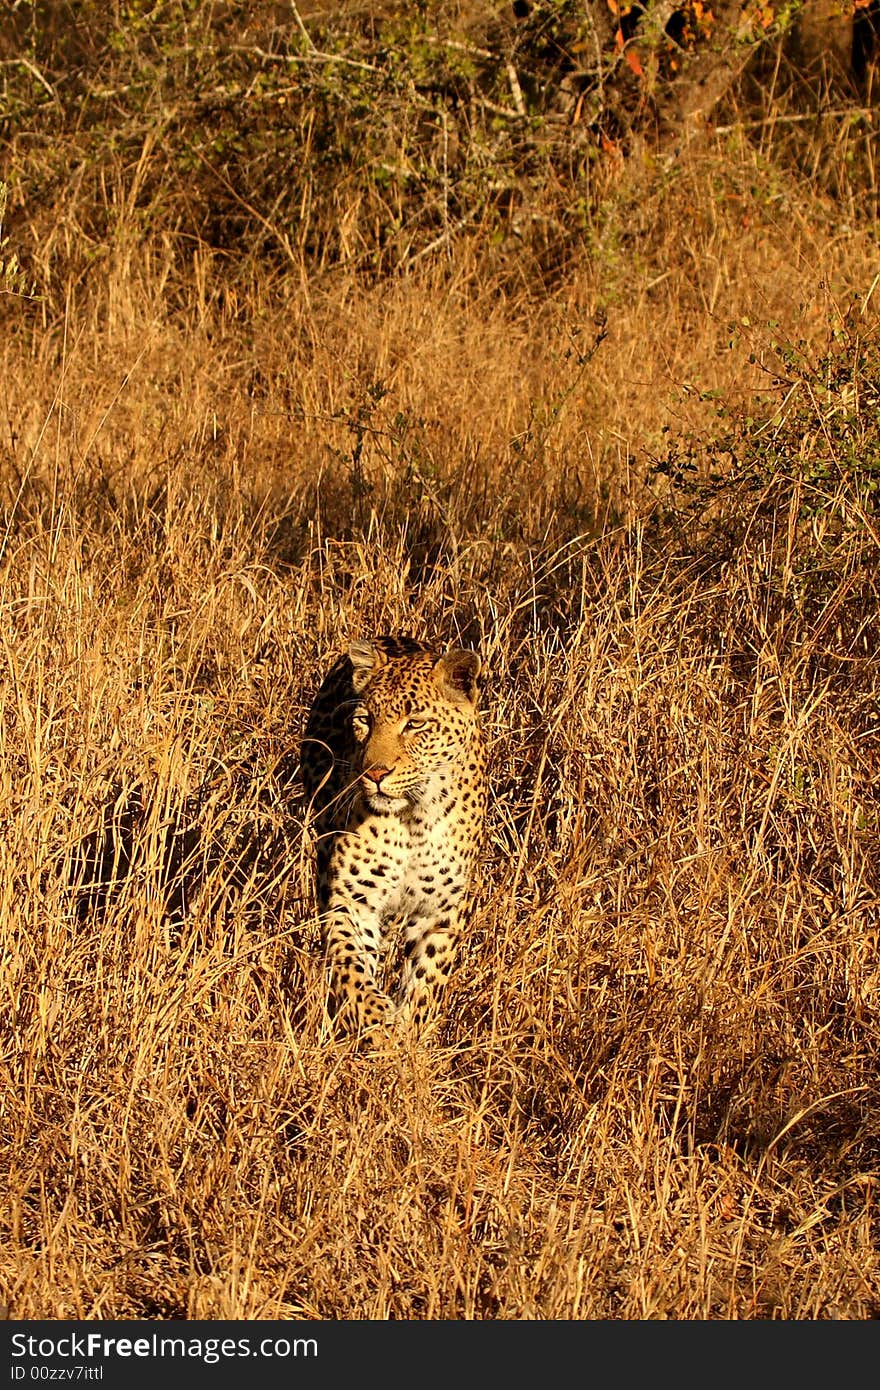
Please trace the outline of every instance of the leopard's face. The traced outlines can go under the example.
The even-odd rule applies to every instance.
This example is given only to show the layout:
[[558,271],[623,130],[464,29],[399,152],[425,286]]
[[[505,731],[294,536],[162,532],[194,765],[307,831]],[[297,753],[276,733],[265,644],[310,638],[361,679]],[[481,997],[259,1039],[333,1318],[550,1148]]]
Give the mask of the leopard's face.
[[351,729],[355,743],[361,793],[373,810],[399,812],[430,801],[442,776],[465,760],[474,730],[476,711],[476,660],[472,653],[462,653],[457,667],[446,658],[439,661],[429,656],[357,665],[357,644],[353,656],[353,682],[358,700],[351,712]]

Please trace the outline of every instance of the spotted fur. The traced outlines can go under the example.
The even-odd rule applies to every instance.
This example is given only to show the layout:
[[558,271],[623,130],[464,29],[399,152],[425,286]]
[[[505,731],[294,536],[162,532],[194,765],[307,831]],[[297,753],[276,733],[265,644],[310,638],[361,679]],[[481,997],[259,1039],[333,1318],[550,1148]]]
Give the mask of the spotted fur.
[[[466,921],[468,895],[482,834],[487,800],[485,755],[476,715],[480,658],[475,652],[458,648],[441,655],[406,637],[380,637],[354,643],[329,671],[315,698],[302,744],[300,768],[317,838],[318,893],[336,1015],[357,1030],[401,1020],[419,1025],[429,1016],[450,970],[456,945]],[[382,988],[382,959],[396,926],[403,930],[403,966],[393,997]]]

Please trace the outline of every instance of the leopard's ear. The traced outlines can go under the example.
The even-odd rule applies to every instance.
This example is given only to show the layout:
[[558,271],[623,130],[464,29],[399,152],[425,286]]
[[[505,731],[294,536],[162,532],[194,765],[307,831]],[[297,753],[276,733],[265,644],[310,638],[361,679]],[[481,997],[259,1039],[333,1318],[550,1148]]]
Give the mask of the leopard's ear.
[[361,692],[380,665],[384,664],[385,659],[383,654],[372,642],[365,640],[359,640],[351,643],[348,650],[348,655],[353,667],[352,681],[356,694]]
[[467,703],[475,707],[479,696],[477,681],[482,665],[480,656],[475,651],[457,648],[451,650],[438,660],[434,668],[434,677],[442,692],[455,703]]

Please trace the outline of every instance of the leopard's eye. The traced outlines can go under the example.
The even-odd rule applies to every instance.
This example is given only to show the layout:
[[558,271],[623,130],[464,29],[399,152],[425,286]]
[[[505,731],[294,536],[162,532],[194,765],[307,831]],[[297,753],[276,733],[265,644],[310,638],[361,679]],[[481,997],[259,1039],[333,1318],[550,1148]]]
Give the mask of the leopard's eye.
[[353,729],[355,736],[358,741],[363,741],[369,736],[371,721],[369,713],[365,707],[361,706],[353,712],[352,719]]
[[420,731],[427,727],[427,720],[417,718],[413,718],[406,721],[403,727],[404,733],[415,733]]

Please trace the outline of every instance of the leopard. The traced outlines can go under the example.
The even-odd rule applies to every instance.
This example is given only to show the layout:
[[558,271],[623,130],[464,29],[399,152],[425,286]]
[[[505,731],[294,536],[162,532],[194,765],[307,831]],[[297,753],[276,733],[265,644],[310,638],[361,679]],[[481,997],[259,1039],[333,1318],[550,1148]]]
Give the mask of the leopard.
[[300,750],[301,776],[316,848],[317,906],[329,976],[328,1014],[336,1027],[362,1035],[376,1029],[421,1031],[436,1015],[458,946],[472,916],[475,871],[483,842],[488,800],[486,749],[478,718],[481,654],[463,646],[444,650],[403,635],[382,635],[352,642],[327,673],[310,708]]

